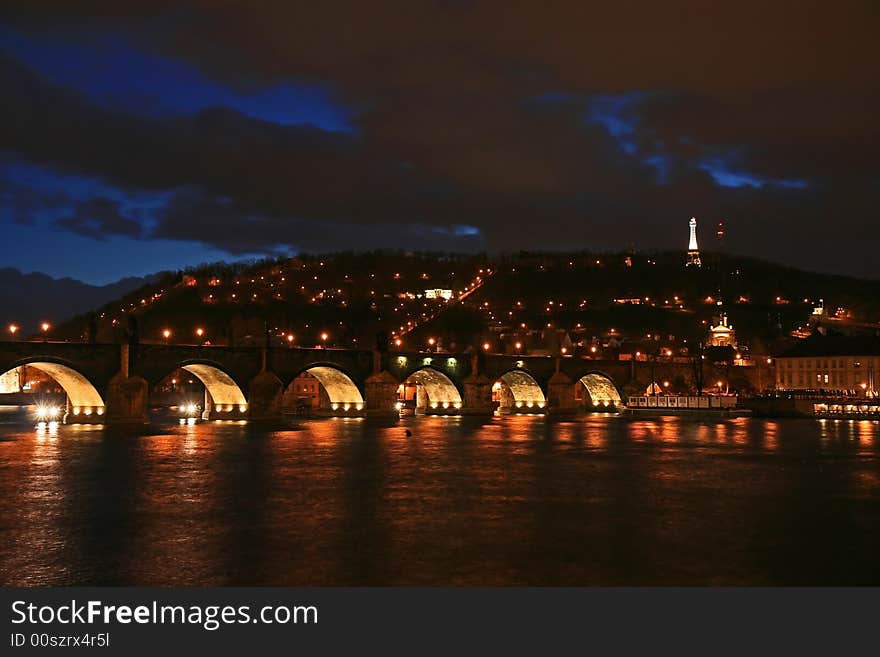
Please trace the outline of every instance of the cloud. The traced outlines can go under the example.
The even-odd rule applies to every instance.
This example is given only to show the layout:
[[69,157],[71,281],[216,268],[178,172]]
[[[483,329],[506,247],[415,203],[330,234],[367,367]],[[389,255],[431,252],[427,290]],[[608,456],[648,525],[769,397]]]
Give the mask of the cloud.
[[66,193],[56,190],[48,191],[35,189],[30,186],[22,184],[14,179],[12,172],[15,163],[12,158],[0,156],[0,217],[6,216],[15,224],[26,226],[34,225],[38,215],[70,206],[71,199]]
[[79,235],[102,241],[113,235],[119,235],[138,238],[143,234],[143,228],[140,222],[136,220],[123,215],[117,202],[106,198],[94,198],[86,201],[76,203],[73,213],[55,219],[54,224]]
[[[326,250],[329,239],[338,250],[385,249],[404,249],[471,252],[480,250],[484,247],[479,229],[467,226],[440,227],[411,223],[398,224],[386,223],[365,225],[348,222],[282,218],[253,212],[231,199],[214,197],[197,187],[179,190],[158,214],[154,238],[207,242],[235,255],[263,253],[277,255],[301,251],[317,251]],[[206,226],[205,217],[210,217],[210,235],[205,234]]]
[[[130,48],[183,65],[233,94],[219,108],[177,100],[177,114],[140,113],[102,104],[71,75],[68,89],[8,58],[0,61],[0,146],[32,162],[99,177],[122,190],[168,192],[170,201],[150,214],[145,237],[198,240],[231,253],[383,245],[417,248],[429,243],[467,249],[674,247],[683,245],[689,216],[726,219],[730,248],[810,266],[840,267],[855,273],[873,273],[869,243],[851,245],[852,235],[869,235],[877,206],[878,88],[876,78],[878,10],[868,2],[802,2],[796,12],[758,2],[708,6],[705,2],[512,5],[508,3],[326,3],[304,6],[293,3],[224,3],[222,8],[197,2],[7,1],[0,18],[21,33],[41,34],[85,48],[103,33],[125,38]],[[265,91],[295,84],[329,89],[350,130],[333,132],[306,125],[284,125],[276,103],[264,100]],[[457,234],[455,226],[473,226],[475,235]]]

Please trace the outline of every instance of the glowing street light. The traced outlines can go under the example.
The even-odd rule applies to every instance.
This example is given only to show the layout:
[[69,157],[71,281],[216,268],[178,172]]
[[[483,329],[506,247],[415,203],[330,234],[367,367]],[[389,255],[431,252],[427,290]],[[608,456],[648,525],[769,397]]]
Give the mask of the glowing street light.
[[44,322],[41,324],[41,328],[44,333],[46,332],[50,329],[50,325],[48,322]]
[[293,343],[294,339],[295,339],[293,334],[287,334],[286,338],[288,343]]
[[10,324],[8,328],[10,334],[14,336],[17,332],[19,328],[18,326],[14,324]]
[[200,327],[196,329],[195,332],[198,338],[202,338],[204,334],[204,329]]
[[400,347],[402,345],[402,341],[400,338],[396,338],[394,341],[394,343],[396,347]]
[[522,343],[518,341],[514,344],[516,351],[520,351],[522,348]]
[[489,351],[491,347],[490,343],[486,342],[483,345],[483,349],[488,352]]
[[163,337],[166,342],[167,343],[172,334],[170,330],[166,328],[162,332]]

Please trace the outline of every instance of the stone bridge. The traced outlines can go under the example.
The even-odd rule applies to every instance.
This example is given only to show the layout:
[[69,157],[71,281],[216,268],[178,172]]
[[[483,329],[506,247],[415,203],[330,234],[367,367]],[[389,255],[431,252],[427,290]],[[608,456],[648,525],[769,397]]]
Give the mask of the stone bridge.
[[[294,380],[307,372],[321,384],[322,413],[336,415],[395,415],[400,412],[402,383],[413,388],[419,412],[443,414],[487,414],[494,411],[568,413],[587,410],[616,410],[629,392],[644,391],[653,382],[682,392],[693,389],[696,370],[692,363],[659,360],[655,362],[606,360],[557,356],[520,356],[474,353],[381,352],[365,350],[165,345],[161,344],[91,344],[58,342],[0,341],[0,374],[26,364],[41,370],[58,382],[68,395],[68,421],[146,422],[151,392],[172,373],[182,368],[196,377],[205,387],[204,417],[261,420],[279,419]],[[704,380],[714,385],[715,378],[729,375],[729,371],[715,371],[707,365]]]

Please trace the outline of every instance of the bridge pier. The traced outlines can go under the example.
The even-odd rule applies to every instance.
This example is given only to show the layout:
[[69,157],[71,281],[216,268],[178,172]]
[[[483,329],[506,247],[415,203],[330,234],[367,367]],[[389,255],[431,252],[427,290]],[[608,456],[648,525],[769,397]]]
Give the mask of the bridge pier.
[[264,370],[251,380],[248,390],[248,419],[252,421],[280,421],[282,417],[282,405],[283,385],[280,379],[272,371]]
[[113,376],[108,385],[105,397],[106,411],[105,416],[107,424],[144,423],[148,421],[148,407],[149,385],[145,379],[136,375],[130,376],[131,344],[121,344],[119,354],[120,370]]
[[574,414],[577,410],[575,399],[574,386],[572,379],[562,372],[558,370],[550,377],[547,387],[548,414]]
[[463,401],[461,414],[486,415],[492,414],[493,409],[491,387],[492,383],[484,374],[474,373],[463,382]]
[[368,417],[398,416],[400,411],[396,408],[398,381],[388,372],[383,370],[372,374],[366,379],[364,389],[365,395],[366,413]]
[[213,399],[207,387],[205,387],[204,394],[204,401],[202,414],[201,419],[206,421],[210,419],[214,408]]
[[108,385],[105,397],[106,409],[105,417],[108,424],[121,423],[145,423],[149,420],[147,416],[148,394],[148,382],[140,376],[128,376],[120,370],[111,380]]

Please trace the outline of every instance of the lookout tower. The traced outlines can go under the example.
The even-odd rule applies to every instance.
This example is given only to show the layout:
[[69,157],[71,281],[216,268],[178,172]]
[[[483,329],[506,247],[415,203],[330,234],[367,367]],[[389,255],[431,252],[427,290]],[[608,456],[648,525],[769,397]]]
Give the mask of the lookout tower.
[[696,232],[697,221],[693,216],[689,222],[689,229],[690,233],[686,266],[690,266],[701,267],[701,261],[698,246]]

